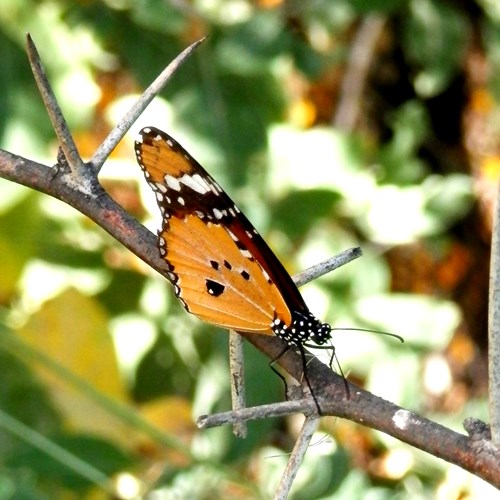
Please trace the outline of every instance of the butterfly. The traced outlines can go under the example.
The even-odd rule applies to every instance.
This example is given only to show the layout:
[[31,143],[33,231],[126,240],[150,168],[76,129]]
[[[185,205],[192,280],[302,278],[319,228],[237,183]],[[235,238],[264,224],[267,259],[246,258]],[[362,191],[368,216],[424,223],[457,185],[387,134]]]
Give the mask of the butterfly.
[[160,254],[167,264],[166,276],[174,286],[176,295],[186,310],[204,321],[221,327],[238,331],[278,336],[289,344],[302,348],[310,340],[319,345],[325,344],[332,337],[330,324],[320,322],[309,310],[290,275],[248,219],[207,171],[177,142],[167,134],[153,127],[141,129],[140,140],[135,142],[136,157],[148,183],[155,193],[163,223],[158,235],[158,246]]

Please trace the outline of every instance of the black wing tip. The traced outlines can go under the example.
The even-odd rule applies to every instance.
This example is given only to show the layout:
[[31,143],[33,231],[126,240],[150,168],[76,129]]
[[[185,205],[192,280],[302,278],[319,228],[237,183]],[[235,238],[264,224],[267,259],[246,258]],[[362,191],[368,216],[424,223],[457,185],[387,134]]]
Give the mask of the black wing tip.
[[135,141],[136,144],[147,143],[151,143],[155,138],[159,137],[165,140],[168,136],[161,130],[151,126],[148,126],[141,129],[139,133],[139,139]]
[[166,135],[161,130],[155,127],[151,126],[146,126],[148,127],[143,127],[139,132],[141,136],[162,135]]
[[167,133],[155,127],[151,126],[148,126],[141,129],[139,133],[140,135],[140,140],[134,142],[137,144],[151,144],[159,139],[167,142],[169,146],[177,150],[179,150],[183,153],[187,153],[180,143]]

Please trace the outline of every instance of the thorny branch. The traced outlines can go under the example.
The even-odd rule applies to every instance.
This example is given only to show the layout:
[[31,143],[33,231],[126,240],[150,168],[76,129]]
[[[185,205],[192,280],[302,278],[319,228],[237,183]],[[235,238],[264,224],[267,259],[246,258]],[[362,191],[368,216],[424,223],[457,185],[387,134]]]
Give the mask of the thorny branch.
[[[489,482],[496,487],[500,487],[500,459],[499,452],[486,437],[467,436],[453,431],[382,399],[348,382],[349,389],[347,393],[345,380],[314,357],[308,365],[308,376],[311,386],[320,405],[322,415],[331,415],[348,419],[384,432],[433,455],[455,464]],[[156,247],[156,237],[120,207],[104,190],[99,183],[94,168],[78,168],[71,171],[46,166],[6,151],[0,150],[0,176],[6,179],[42,192],[63,201],[87,216],[154,269],[162,274],[166,273],[166,264],[159,256]],[[243,334],[248,340],[271,359],[275,359],[282,353],[285,345],[278,337]],[[278,361],[282,368],[297,380],[302,380],[302,358],[290,348]],[[306,403],[301,411],[308,412]],[[107,155],[100,153],[100,158]]]

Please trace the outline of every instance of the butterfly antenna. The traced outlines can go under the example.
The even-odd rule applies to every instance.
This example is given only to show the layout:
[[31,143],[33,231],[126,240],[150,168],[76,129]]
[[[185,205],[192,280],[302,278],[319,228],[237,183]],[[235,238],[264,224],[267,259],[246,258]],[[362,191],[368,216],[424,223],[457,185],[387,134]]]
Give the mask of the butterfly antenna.
[[[389,336],[398,340],[402,343],[404,343],[404,339],[402,336],[395,334],[383,331],[370,329],[351,327],[346,327],[344,328],[332,328],[332,331],[356,331],[372,333]],[[319,346],[316,348],[321,348],[325,346],[323,346]],[[328,348],[330,347],[325,347]]]

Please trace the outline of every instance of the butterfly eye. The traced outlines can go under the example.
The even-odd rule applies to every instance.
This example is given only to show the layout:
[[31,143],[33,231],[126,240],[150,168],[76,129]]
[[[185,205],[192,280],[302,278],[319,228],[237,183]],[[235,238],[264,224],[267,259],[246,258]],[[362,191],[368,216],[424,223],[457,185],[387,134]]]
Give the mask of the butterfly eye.
[[324,345],[331,337],[331,326],[327,323],[321,323],[316,329],[314,329],[310,339],[318,345]]

